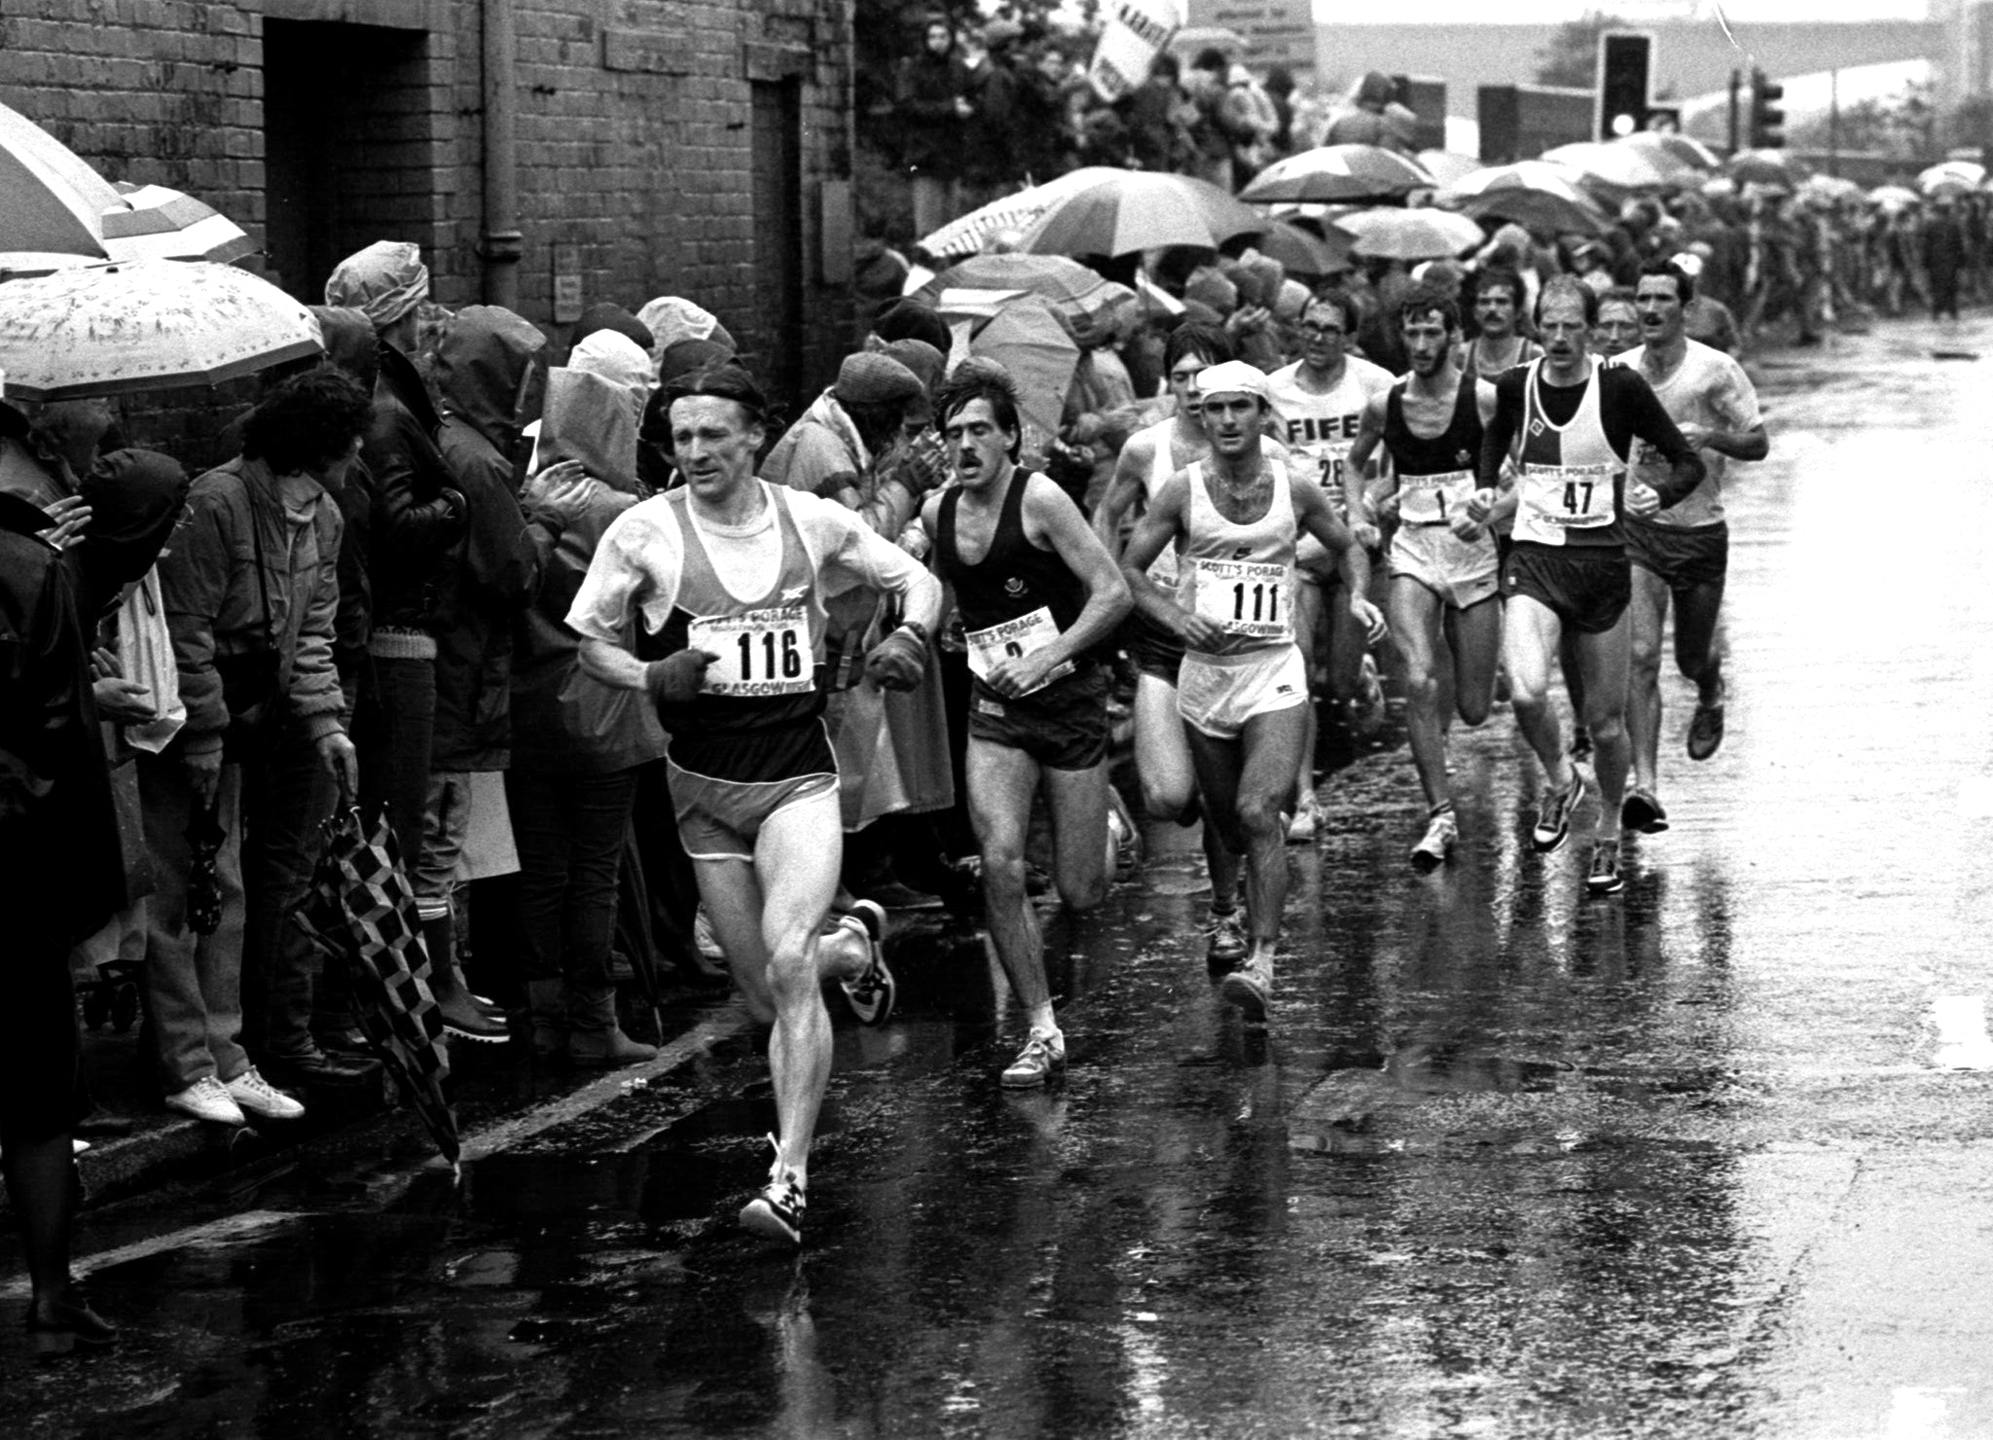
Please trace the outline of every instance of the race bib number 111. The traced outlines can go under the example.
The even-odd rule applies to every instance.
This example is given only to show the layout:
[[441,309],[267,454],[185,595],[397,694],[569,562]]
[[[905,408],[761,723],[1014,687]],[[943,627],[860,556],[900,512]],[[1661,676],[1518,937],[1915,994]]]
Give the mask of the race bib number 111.
[[1195,609],[1199,615],[1216,623],[1228,634],[1264,639],[1286,639],[1292,637],[1292,620],[1289,612],[1292,590],[1292,567],[1280,564],[1199,559],[1196,563]]

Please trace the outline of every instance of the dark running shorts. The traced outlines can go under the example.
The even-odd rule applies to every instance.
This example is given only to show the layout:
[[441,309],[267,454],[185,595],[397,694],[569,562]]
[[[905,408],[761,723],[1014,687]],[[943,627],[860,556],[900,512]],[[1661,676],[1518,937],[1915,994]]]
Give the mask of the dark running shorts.
[[1501,593],[1506,598],[1529,596],[1556,613],[1563,625],[1576,633],[1597,634],[1611,630],[1627,609],[1631,596],[1630,569],[1622,549],[1605,547],[1572,547],[1562,549],[1523,542],[1514,545],[1502,569]]
[[1119,638],[1121,645],[1138,671],[1175,685],[1184,652],[1183,641],[1150,618],[1138,612],[1131,612],[1120,627]]
[[1101,665],[1091,665],[1086,671],[1063,679],[1029,696],[1018,699],[1001,698],[978,682],[970,699],[968,735],[973,739],[1020,750],[1046,768],[1067,771],[1088,770],[1105,758],[1109,737],[1107,706],[1109,671]]
[[1630,563],[1652,573],[1676,593],[1700,586],[1721,585],[1727,576],[1728,534],[1727,521],[1705,527],[1685,528],[1654,525],[1629,518],[1624,526],[1626,552]]

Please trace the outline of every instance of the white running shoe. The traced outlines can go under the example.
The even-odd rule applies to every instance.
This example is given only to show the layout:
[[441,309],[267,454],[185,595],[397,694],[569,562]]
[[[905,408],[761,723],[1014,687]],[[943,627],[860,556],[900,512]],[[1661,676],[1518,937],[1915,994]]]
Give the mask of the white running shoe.
[[1306,843],[1316,838],[1325,819],[1325,815],[1319,800],[1311,791],[1288,823],[1286,838],[1290,843]]
[[1422,873],[1430,873],[1445,864],[1457,840],[1457,824],[1451,808],[1431,815],[1424,835],[1411,851],[1411,864]]
[[297,1100],[270,1085],[255,1068],[251,1068],[225,1083],[226,1091],[243,1113],[267,1120],[296,1120],[304,1115],[305,1107]]
[[164,1097],[166,1106],[203,1122],[240,1126],[246,1124],[246,1118],[239,1105],[219,1079],[211,1075],[201,1078],[187,1088]]

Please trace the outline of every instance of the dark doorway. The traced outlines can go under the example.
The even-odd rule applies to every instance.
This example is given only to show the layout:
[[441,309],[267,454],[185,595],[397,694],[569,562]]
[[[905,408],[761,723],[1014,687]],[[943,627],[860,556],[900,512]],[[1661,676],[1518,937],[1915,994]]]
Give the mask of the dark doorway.
[[757,326],[762,350],[761,371],[781,403],[794,416],[802,400],[803,324],[803,264],[801,94],[798,79],[752,83],[752,170]]
[[380,238],[433,243],[433,150],[425,57],[429,36],[424,32],[338,23],[267,19],[264,24],[266,239],[271,276],[297,299],[318,304],[326,278],[339,259]]

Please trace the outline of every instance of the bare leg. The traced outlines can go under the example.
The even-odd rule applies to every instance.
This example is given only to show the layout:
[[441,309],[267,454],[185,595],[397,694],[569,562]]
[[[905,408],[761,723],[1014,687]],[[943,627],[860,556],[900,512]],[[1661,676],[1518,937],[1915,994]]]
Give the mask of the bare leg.
[[1416,579],[1403,575],[1393,577],[1389,596],[1391,627],[1406,665],[1406,728],[1416,770],[1429,810],[1450,802],[1450,788],[1446,774],[1446,746],[1436,661],[1442,609],[1441,600]]
[[1636,786],[1653,792],[1658,786],[1658,739],[1663,709],[1659,686],[1663,632],[1670,601],[1670,591],[1663,579],[1639,565],[1632,566],[1632,599],[1629,607],[1630,661],[1626,722],[1630,738],[1632,769]]
[[1723,697],[1722,657],[1718,637],[1724,581],[1719,580],[1682,589],[1675,594],[1675,659],[1680,672],[1698,686],[1700,702],[1707,705],[1720,702]]
[[1598,838],[1616,841],[1630,757],[1630,745],[1625,724],[1628,684],[1630,620],[1624,613],[1610,631],[1580,637],[1579,651],[1587,699],[1586,721],[1595,746],[1595,767],[1603,804],[1597,830]]
[[1551,786],[1559,791],[1569,786],[1573,777],[1572,766],[1563,751],[1559,723],[1548,693],[1551,660],[1557,653],[1562,627],[1557,614],[1531,596],[1518,595],[1508,598],[1503,639],[1503,652],[1517,725],[1539,761]]
[[[1040,766],[1024,751],[971,737],[968,743],[967,774],[971,816],[980,847],[986,921],[1001,964],[1033,1030],[1056,1029],[1044,964],[1042,929],[1026,890],[1025,847],[1033,798],[1037,788]],[[1100,864],[1105,835],[1095,849],[1095,866]],[[1059,861],[1066,859],[1061,845]]]
[[1252,956],[1270,955],[1278,939],[1286,888],[1285,839],[1279,810],[1290,783],[1294,751],[1300,742],[1303,720],[1298,706],[1249,718],[1238,740],[1223,740],[1192,731],[1192,747],[1207,802],[1207,823],[1222,823],[1228,846],[1245,853]]
[[[1155,676],[1142,673],[1138,679],[1135,707],[1135,746],[1137,766],[1145,810],[1150,818],[1188,824],[1199,804],[1187,726],[1179,714],[1176,686]],[[1224,910],[1235,903],[1238,887],[1239,858],[1226,849],[1217,830],[1207,819],[1202,832],[1202,846],[1212,887],[1214,906]]]
[[1443,628],[1452,657],[1454,710],[1465,725],[1472,729],[1484,723],[1491,711],[1497,674],[1500,666],[1503,613],[1500,599],[1492,596],[1463,610],[1447,610],[1443,617]]

